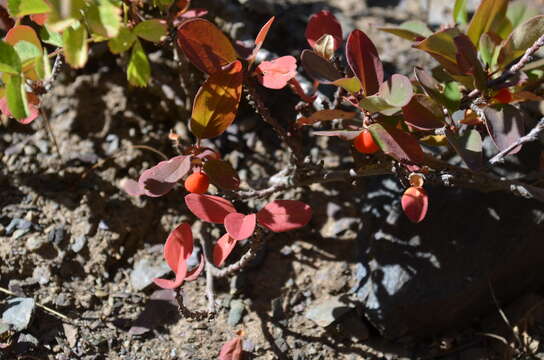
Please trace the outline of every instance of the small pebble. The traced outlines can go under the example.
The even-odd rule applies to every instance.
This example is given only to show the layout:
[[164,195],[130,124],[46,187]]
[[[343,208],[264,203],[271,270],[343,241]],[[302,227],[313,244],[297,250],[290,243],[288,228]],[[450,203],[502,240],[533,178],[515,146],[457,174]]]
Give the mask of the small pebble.
[[18,229],[13,232],[12,239],[15,240],[20,238],[26,234],[30,232],[30,230],[28,229]]
[[43,241],[40,237],[36,236],[32,236],[28,238],[26,242],[26,247],[29,251],[33,251],[37,250],[43,245]]
[[227,321],[229,325],[233,327],[240,323],[241,320],[244,312],[245,308],[243,301],[238,299],[235,299],[230,302],[230,309]]

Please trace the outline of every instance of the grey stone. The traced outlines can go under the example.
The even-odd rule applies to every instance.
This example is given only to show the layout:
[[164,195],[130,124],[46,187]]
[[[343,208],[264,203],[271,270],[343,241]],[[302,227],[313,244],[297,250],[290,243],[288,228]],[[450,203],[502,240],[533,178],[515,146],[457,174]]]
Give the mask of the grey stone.
[[51,242],[58,246],[62,243],[65,237],[65,230],[64,225],[62,225],[52,229],[48,234],[48,242]]
[[18,229],[13,232],[12,237],[13,240],[16,240],[22,237],[31,231],[28,229]]
[[72,251],[76,253],[80,252],[85,246],[87,240],[86,236],[83,235],[75,237],[74,242],[71,246]]
[[51,276],[51,273],[48,267],[44,266],[39,266],[34,269],[33,274],[33,279],[35,279],[39,284],[43,285],[47,284],[50,280]]
[[330,325],[336,321],[341,317],[347,313],[353,310],[353,307],[342,302],[338,297],[334,297],[320,302],[309,307],[305,315],[307,319],[311,320],[321,327],[326,327]]
[[7,309],[3,312],[2,317],[3,322],[12,325],[16,331],[20,331],[26,329],[30,322],[35,308],[35,302],[33,298],[23,298],[17,297],[7,301]]
[[32,227],[32,223],[24,219],[17,218],[13,218],[5,229],[6,236],[7,235],[11,235],[17,230],[28,230]]
[[149,258],[144,258],[136,262],[130,276],[132,286],[137,290],[143,290],[152,283],[154,278],[162,277],[171,270],[165,262],[161,262],[158,264],[153,263]]
[[41,237],[37,236],[31,236],[27,239],[26,244],[26,248],[30,251],[34,251],[40,249],[43,244],[43,240]]
[[231,326],[233,327],[237,325],[242,319],[243,314],[245,310],[245,307],[243,301],[238,299],[233,299],[235,300],[231,300],[227,323]]

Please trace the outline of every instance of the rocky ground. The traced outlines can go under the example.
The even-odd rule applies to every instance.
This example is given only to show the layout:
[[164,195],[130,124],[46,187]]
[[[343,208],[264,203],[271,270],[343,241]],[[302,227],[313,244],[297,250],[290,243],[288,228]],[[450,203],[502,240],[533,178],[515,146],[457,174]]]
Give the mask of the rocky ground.
[[[157,289],[151,279],[169,273],[162,257],[162,244],[173,227],[184,220],[193,224],[193,233],[198,234],[202,226],[183,206],[184,190],[180,187],[159,199],[129,197],[119,187],[123,178],[137,178],[141,171],[163,159],[156,151],[172,156],[176,154],[166,137],[172,128],[188,142],[186,122],[191,99],[199,83],[198,73],[184,72],[180,83],[178,64],[168,60],[172,55],[165,49],[152,49],[151,57],[155,82],[147,89],[128,88],[122,71],[123,59],[108,58],[103,47],[96,46],[86,69],[77,72],[64,68],[51,92],[46,95],[44,107],[58,146],[57,150],[41,119],[26,127],[10,121],[0,128],[0,286],[0,359],[216,359],[222,345],[241,330],[245,333],[244,349],[250,359],[392,359],[437,358],[456,359],[507,358],[515,354],[540,354],[543,296],[540,287],[519,295],[499,309],[480,313],[471,324],[419,338],[405,336],[386,340],[363,315],[364,309],[358,297],[365,274],[366,214],[377,211],[386,217],[394,212],[389,206],[379,210],[365,208],[366,199],[382,196],[385,189],[394,195],[399,185],[387,178],[368,183],[321,185],[290,192],[283,197],[301,199],[312,205],[315,214],[307,228],[273,237],[248,271],[217,284],[217,318],[198,321],[181,317],[171,292]],[[367,32],[376,43],[388,72],[410,73],[415,63],[426,66],[431,60],[411,48],[409,43],[377,31],[375,26],[428,17],[435,27],[448,18],[447,1],[431,1],[431,12],[425,11],[426,1],[385,1],[331,0],[327,2],[297,1],[240,0],[206,4],[226,31],[236,39],[250,38],[271,15],[278,16],[266,50],[283,55],[304,47],[303,31],[308,15],[326,7],[335,11],[346,33],[357,27]],[[255,184],[279,171],[288,158],[272,131],[243,103],[236,123],[220,138],[209,144],[220,150],[233,165],[243,181]],[[352,162],[347,144],[329,139],[308,140],[307,151],[315,159],[323,158],[327,167],[339,167]],[[192,310],[206,309],[204,277],[183,286],[185,303]],[[272,110],[280,114],[289,107],[282,93],[269,92],[267,98]],[[505,325],[500,313],[510,321],[510,326]]]

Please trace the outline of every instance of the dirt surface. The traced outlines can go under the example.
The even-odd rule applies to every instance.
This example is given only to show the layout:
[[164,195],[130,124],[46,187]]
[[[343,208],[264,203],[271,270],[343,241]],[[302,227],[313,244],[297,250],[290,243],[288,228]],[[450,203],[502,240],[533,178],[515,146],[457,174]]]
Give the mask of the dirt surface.
[[[314,207],[314,216],[308,228],[272,237],[249,270],[231,279],[217,282],[217,316],[210,320],[192,320],[181,316],[170,292],[160,291],[150,280],[165,273],[161,247],[169,232],[182,221],[191,222],[196,237],[203,225],[186,210],[181,186],[160,199],[130,197],[119,188],[122,178],[137,178],[142,171],[162,160],[159,151],[170,157],[177,154],[166,138],[172,128],[186,141],[191,140],[186,126],[191,99],[201,80],[196,72],[186,71],[181,85],[177,73],[188,69],[168,60],[173,56],[167,49],[153,49],[150,56],[156,81],[147,89],[128,88],[122,69],[125,59],[112,59],[97,45],[86,69],[77,72],[64,68],[51,92],[45,96],[44,108],[58,145],[58,152],[41,119],[26,127],[12,121],[0,130],[0,267],[0,299],[9,309],[8,298],[33,297],[37,305],[27,326],[19,331],[1,331],[0,343],[13,343],[7,350],[0,350],[0,359],[216,359],[222,345],[242,329],[248,359],[406,359],[439,355],[445,358],[475,359],[504,353],[504,348],[475,335],[479,328],[423,341],[407,339],[393,342],[384,340],[365,321],[357,303],[353,303],[350,290],[356,283],[360,200],[364,183],[312,187],[283,194],[282,198],[302,199]],[[248,1],[228,5],[244,12],[236,16],[252,18],[253,23],[242,26],[218,12],[218,19],[230,33],[255,34],[255,27],[279,10],[277,33],[271,32],[271,43],[276,45],[292,25],[303,29],[288,40],[289,46],[304,48],[303,31],[307,16],[326,6],[338,12],[346,34],[356,26],[366,31],[379,47],[387,71],[409,74],[414,63],[425,65],[430,59],[411,49],[409,43],[376,31],[375,25],[390,24],[425,15],[424,1],[359,1],[331,0],[328,4],[299,1]],[[210,145],[220,150],[239,172],[241,179],[254,185],[278,172],[288,159],[275,135],[244,103],[235,125]],[[313,158],[326,158],[326,166],[342,166],[350,161],[348,144],[320,138],[307,144]],[[206,309],[205,278],[200,279],[183,285],[185,305],[192,310]],[[344,301],[343,315],[330,327],[326,317],[332,302]],[[270,108],[279,112],[288,107],[279,95],[270,92]],[[248,207],[259,208],[263,202],[248,202]],[[538,295],[528,300],[532,305],[542,300]],[[325,319],[310,319],[312,311]]]

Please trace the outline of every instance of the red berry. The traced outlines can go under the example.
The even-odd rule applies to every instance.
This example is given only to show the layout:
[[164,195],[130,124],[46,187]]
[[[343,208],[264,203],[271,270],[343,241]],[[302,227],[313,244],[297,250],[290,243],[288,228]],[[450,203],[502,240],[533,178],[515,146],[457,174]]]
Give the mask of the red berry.
[[372,154],[376,152],[380,149],[374,140],[370,132],[365,129],[353,140],[354,145],[357,150],[358,151],[364,154]]
[[208,190],[209,184],[209,179],[207,175],[201,172],[196,172],[189,175],[185,181],[185,186],[186,190],[192,193],[203,194]]
[[495,100],[502,104],[509,104],[513,99],[512,93],[506,88],[502,88],[504,89],[500,89],[494,97]]

